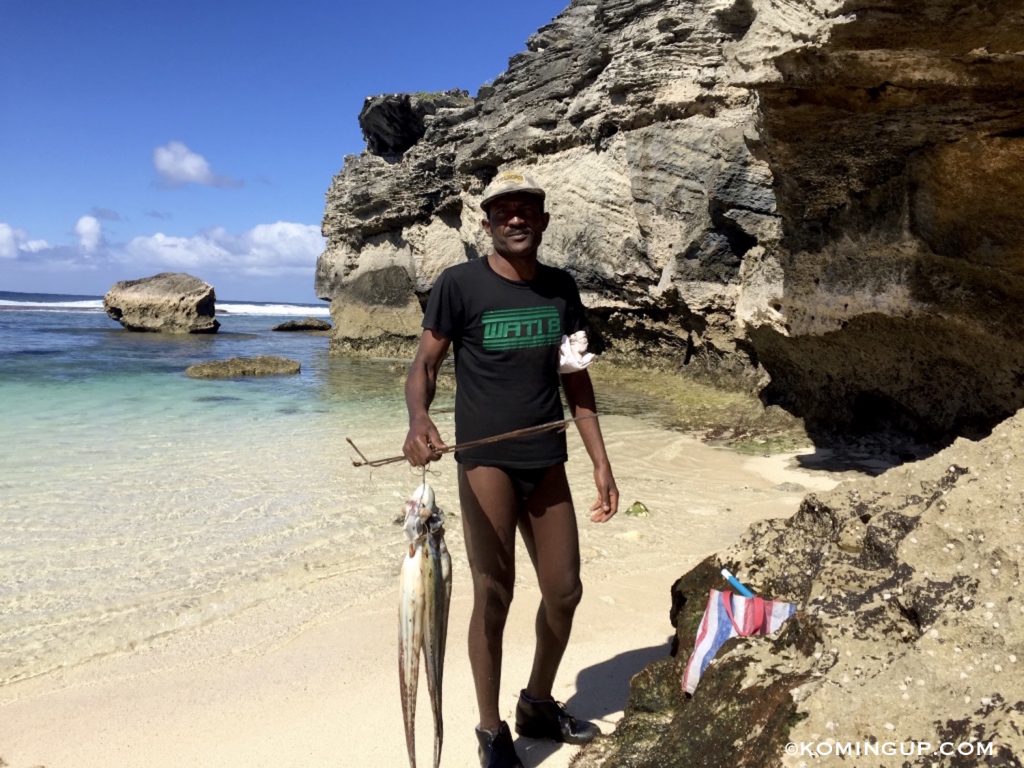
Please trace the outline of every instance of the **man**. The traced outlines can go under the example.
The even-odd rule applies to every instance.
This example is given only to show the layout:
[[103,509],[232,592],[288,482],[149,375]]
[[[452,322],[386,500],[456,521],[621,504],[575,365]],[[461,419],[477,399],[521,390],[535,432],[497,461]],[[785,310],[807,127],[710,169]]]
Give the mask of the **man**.
[[[410,426],[402,451],[414,467],[438,459],[444,445],[429,414],[440,364],[454,343],[456,374],[456,445],[563,418],[558,379],[594,468],[597,499],[591,509],[593,522],[606,522],[618,511],[618,493],[598,423],[592,384],[586,369],[559,375],[561,340],[585,328],[583,309],[574,280],[567,272],[541,264],[536,256],[550,216],[544,211],[545,192],[531,177],[517,172],[503,172],[486,188],[481,206],[486,216],[482,225],[493,241],[490,255],[448,268],[433,286],[423,320],[424,331],[405,386]],[[582,745],[600,733],[594,724],[574,719],[551,695],[555,675],[568,641],[575,609],[581,597],[579,541],[573,504],[565,473],[566,445],[564,431],[551,431],[456,452],[461,512],[475,598],[469,628],[469,653],[480,717],[477,730],[482,768],[521,768],[507,724],[501,720],[498,707],[503,631],[513,593],[515,532],[518,527],[536,571],[542,597],[536,620],[536,646],[531,675],[517,706],[516,729],[521,735]]]

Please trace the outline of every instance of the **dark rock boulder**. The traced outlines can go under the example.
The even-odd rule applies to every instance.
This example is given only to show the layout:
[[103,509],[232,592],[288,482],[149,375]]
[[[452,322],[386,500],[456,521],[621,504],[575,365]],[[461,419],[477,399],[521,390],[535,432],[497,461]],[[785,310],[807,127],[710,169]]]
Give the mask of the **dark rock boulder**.
[[221,324],[215,319],[215,292],[213,287],[196,277],[183,273],[160,273],[151,277],[117,282],[104,297],[104,308],[108,316],[117,321],[125,328],[133,331],[175,333],[215,333]]
[[291,320],[277,325],[272,328],[273,331],[329,331],[332,327],[330,323],[326,321],[316,318],[311,317],[300,320]]
[[253,357],[236,357],[223,360],[211,361],[195,364],[187,368],[185,372],[187,376],[194,378],[234,378],[252,376],[292,375],[300,373],[300,362],[291,359],[274,356],[257,356]]
[[380,95],[366,98],[358,119],[369,153],[381,156],[400,155],[415,144],[424,136],[431,117],[439,110],[459,109],[472,106],[474,101],[465,91],[452,90],[441,93],[396,94]]

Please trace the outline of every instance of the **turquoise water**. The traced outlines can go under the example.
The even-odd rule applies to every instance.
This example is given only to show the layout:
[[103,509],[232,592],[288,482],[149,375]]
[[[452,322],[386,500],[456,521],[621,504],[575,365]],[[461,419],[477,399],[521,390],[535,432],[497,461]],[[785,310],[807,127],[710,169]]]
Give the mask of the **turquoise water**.
[[[404,437],[403,364],[396,361],[349,360],[328,354],[328,339],[321,335],[271,332],[271,327],[310,308],[260,305],[218,305],[219,333],[200,337],[129,333],[104,315],[96,298],[0,296],[0,686],[134,646],[152,638],[220,618],[333,573],[344,572],[352,590],[369,590],[392,575],[377,567],[399,536],[392,524],[405,483],[378,483],[368,471],[354,469],[345,436],[352,436],[369,455],[394,455]],[[219,381],[189,379],[183,372],[191,363],[240,355],[275,354],[300,360],[299,376]]]

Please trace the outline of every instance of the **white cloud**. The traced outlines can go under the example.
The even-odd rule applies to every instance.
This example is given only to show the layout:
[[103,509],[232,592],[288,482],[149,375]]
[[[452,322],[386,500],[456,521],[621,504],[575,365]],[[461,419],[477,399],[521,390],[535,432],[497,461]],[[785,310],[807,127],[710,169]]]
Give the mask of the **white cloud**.
[[192,183],[201,185],[226,187],[233,186],[240,186],[241,182],[214,174],[207,160],[200,154],[193,151],[183,143],[178,141],[172,141],[165,145],[155,148],[153,152],[154,166],[164,181],[173,185],[182,185]]
[[75,226],[75,231],[78,236],[81,249],[87,254],[93,254],[103,242],[102,227],[98,219],[92,216],[86,215],[79,218]]
[[239,235],[233,235],[220,227],[189,237],[168,236],[162,233],[134,238],[124,246],[122,258],[133,263],[145,263],[174,268],[206,269],[262,277],[311,274],[317,259],[325,245],[318,226],[287,222],[277,222],[272,224],[261,224]]
[[51,248],[50,244],[45,240],[41,239],[36,239],[23,242],[19,246],[22,251],[33,253],[37,253]]
[[318,226],[284,221],[258,225],[236,235],[219,226],[192,236],[178,236],[160,232],[136,237],[125,243],[110,243],[105,236],[101,221],[90,215],[82,215],[73,227],[78,244],[52,245],[41,239],[30,239],[27,232],[0,221],[0,261],[20,261],[27,267],[52,270],[94,270],[100,268],[115,268],[129,277],[137,277],[149,270],[158,271],[168,269],[190,271],[199,276],[217,274],[255,278],[312,278],[318,256],[322,253],[325,243]]
[[318,226],[300,224],[289,222],[278,222],[258,225],[244,235],[243,244],[247,253],[247,259],[250,269],[262,268],[270,270],[279,269],[304,270],[314,266],[317,258],[324,249],[324,239]]
[[14,229],[9,225],[5,223],[0,223],[0,258],[11,259],[16,257],[18,251],[17,242]]
[[24,230],[16,229],[8,224],[0,222],[0,259],[13,259],[18,257],[19,253],[36,253],[49,249],[51,245],[42,239],[29,240],[28,235]]
[[169,236],[162,233],[157,233],[150,236],[142,236],[132,239],[124,248],[124,253],[130,261],[161,265],[176,268],[195,268],[201,265],[219,265],[230,259],[230,253],[206,236],[186,237]]
[[214,177],[209,165],[203,156],[193,152],[184,144],[180,142],[173,141],[164,146],[158,147],[154,150],[153,159],[156,169],[164,179],[172,183],[185,183],[212,184]]

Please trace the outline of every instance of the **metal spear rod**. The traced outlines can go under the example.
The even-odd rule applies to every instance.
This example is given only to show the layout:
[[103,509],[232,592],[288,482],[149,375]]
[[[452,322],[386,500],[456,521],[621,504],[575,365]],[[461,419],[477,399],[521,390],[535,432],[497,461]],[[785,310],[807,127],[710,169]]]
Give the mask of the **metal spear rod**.
[[[444,454],[456,451],[494,443],[505,440],[534,435],[549,431],[563,431],[571,424],[586,419],[597,418],[599,414],[587,414],[581,416],[550,422],[543,424],[514,430],[496,435],[442,448],[436,449],[437,453]],[[346,437],[347,441],[359,456],[360,460],[352,459],[353,467],[378,467],[405,461],[406,457],[402,455],[372,460],[367,458],[350,438]]]

